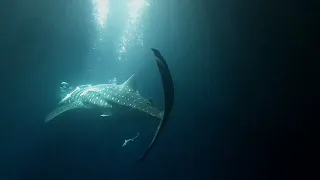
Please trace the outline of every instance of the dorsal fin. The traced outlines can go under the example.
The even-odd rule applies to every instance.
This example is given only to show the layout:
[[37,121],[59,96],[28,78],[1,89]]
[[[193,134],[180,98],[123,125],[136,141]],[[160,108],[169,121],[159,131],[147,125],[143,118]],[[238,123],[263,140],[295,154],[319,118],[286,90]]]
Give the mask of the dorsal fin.
[[137,91],[136,84],[136,77],[134,73],[129,79],[122,84],[122,86],[124,86],[128,87],[133,91]]

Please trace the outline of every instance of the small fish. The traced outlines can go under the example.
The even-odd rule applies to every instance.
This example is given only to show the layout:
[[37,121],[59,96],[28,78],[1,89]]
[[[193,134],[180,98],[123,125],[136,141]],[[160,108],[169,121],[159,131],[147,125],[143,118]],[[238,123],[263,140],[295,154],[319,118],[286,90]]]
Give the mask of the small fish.
[[122,147],[126,146],[128,142],[133,141],[139,136],[139,132],[135,137],[124,141],[123,145],[122,146]]

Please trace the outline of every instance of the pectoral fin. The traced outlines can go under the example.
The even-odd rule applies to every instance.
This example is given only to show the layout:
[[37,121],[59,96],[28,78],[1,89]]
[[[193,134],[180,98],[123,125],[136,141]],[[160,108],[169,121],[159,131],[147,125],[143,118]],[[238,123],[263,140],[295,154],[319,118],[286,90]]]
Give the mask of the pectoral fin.
[[45,118],[45,122],[48,122],[57,116],[69,110],[79,108],[84,108],[84,105],[82,103],[74,102],[75,103],[66,104],[59,107],[54,110]]

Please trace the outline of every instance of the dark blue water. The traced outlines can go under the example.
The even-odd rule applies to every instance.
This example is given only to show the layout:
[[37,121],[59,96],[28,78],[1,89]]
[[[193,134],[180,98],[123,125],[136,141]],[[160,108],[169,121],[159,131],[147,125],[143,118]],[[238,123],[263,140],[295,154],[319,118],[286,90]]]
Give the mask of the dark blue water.
[[[302,13],[299,4],[282,5],[265,1],[253,2],[246,1],[220,0],[211,2],[184,0],[167,0],[151,1],[143,17],[144,31],[144,46],[132,46],[121,63],[117,61],[118,40],[125,25],[124,10],[125,1],[111,1],[111,14],[103,41],[99,43],[99,49],[93,49],[92,44],[97,34],[96,24],[92,21],[92,11],[90,1],[62,0],[51,1],[35,0],[13,0],[0,2],[1,29],[0,34],[1,97],[0,126],[0,180],[26,180],[43,179],[47,180],[82,179],[90,180],[115,179],[253,179],[286,179],[287,175],[302,174],[300,159],[308,138],[301,133],[305,123],[300,123],[301,118],[306,122],[312,121],[311,96],[302,92],[307,88],[312,89],[310,83],[300,76],[315,77],[316,69],[306,71],[306,66],[296,61],[305,57],[301,49],[308,43],[302,32],[308,23],[298,15]],[[144,162],[139,162],[138,158],[147,147],[157,126],[156,120],[138,113],[128,114],[121,114],[112,119],[104,119],[89,112],[76,111],[68,113],[48,123],[44,123],[45,116],[57,106],[60,82],[66,81],[74,85],[93,83],[107,83],[110,79],[117,78],[118,82],[123,82],[135,72],[138,78],[138,88],[142,96],[152,99],[155,105],[163,109],[163,93],[160,76],[150,47],[158,48],[165,58],[171,70],[175,85],[175,102],[170,118],[156,144]],[[139,132],[139,138],[125,147],[121,147],[124,140],[135,136]],[[310,13],[309,21],[313,22],[314,15]]]

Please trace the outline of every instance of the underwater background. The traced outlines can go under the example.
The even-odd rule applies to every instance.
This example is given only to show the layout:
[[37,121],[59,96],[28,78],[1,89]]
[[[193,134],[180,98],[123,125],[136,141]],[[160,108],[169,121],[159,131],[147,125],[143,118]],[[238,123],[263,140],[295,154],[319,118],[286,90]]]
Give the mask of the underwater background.
[[[46,0],[5,0],[0,3],[1,28],[0,33],[1,100],[0,123],[0,180],[17,180],[112,179],[146,179],[284,179],[288,176],[302,174],[301,156],[311,140],[302,135],[303,123],[313,120],[311,96],[303,91],[312,86],[299,75],[314,77],[318,70],[312,69],[307,71],[305,65],[294,60],[306,58],[301,49],[308,43],[303,32],[308,23],[299,16],[301,5],[295,2],[283,4],[270,1],[202,0]],[[123,83],[135,72],[140,94],[149,99],[160,109],[164,109],[163,91],[160,76],[151,48],[159,49],[166,60],[171,71],[175,86],[175,100],[173,109],[161,135],[145,161],[138,160],[150,142],[158,124],[153,118],[136,113],[125,113],[113,118],[94,116],[89,112],[73,111],[60,116],[48,123],[44,122],[46,115],[56,108],[60,98],[60,82],[67,82],[74,87],[78,85],[109,83],[116,78],[117,85]],[[138,132],[140,136],[122,148],[124,140],[134,137]],[[310,11],[309,23],[316,22]]]

